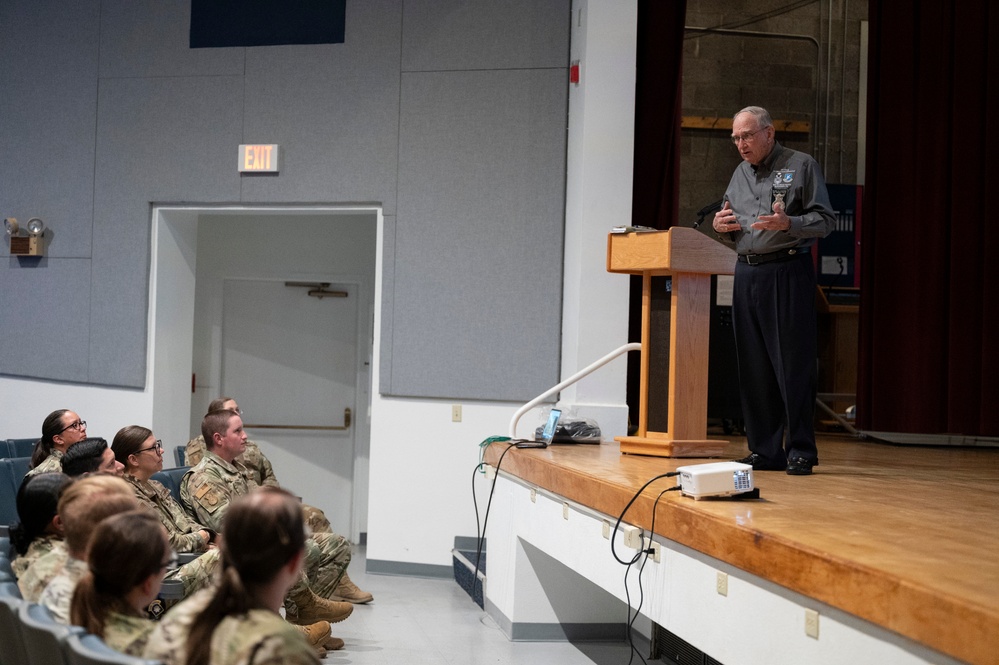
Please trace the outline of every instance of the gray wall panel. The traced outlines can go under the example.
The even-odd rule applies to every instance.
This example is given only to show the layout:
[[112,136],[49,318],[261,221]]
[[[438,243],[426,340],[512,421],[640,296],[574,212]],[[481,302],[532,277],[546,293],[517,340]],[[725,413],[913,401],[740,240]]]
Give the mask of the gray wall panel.
[[9,257],[0,262],[0,318],[3,323],[5,344],[0,345],[0,373],[82,382],[88,381],[89,288],[91,265],[88,259],[20,259]]
[[[95,232],[91,301],[90,381],[94,383],[141,388],[145,386],[149,259],[149,235],[151,207],[147,201],[137,200],[130,205],[120,202],[105,216],[99,215],[101,232]],[[115,235],[114,228],[121,232]]]
[[[107,79],[101,83],[98,130],[96,196],[97,228],[108,206],[120,201],[128,203],[137,197],[150,201],[196,200],[209,202],[238,200],[239,180],[237,169],[238,146],[241,142],[243,77],[172,77],[166,78]],[[143,234],[148,234],[149,224],[147,219],[141,224]]]
[[241,200],[249,202],[298,201],[379,202],[388,214],[395,213],[401,14],[398,0],[371,2],[347,4],[346,44],[303,47],[264,47],[248,49],[247,60],[244,143],[279,143],[282,150],[281,174],[276,177],[244,176]]
[[[0,217],[17,217],[23,226],[30,217],[40,217],[48,226],[46,255],[54,257],[87,257],[90,251],[93,193],[94,143],[97,93],[96,73],[97,67],[98,2],[94,1],[68,3],[30,0],[6,1],[0,4],[0,170]],[[9,253],[7,242],[2,242],[1,256]]]
[[[49,332],[48,344],[74,353],[74,362],[54,362],[18,347],[6,350],[1,371],[65,380],[140,387],[145,383],[151,203],[380,202],[385,216],[382,371],[389,394],[522,399],[549,385],[558,371],[559,292],[564,187],[567,53],[569,0],[454,1],[384,0],[348,4],[345,45],[189,50],[189,0],[3,0],[0,4],[0,188],[4,216],[41,216],[51,228],[50,256],[30,268],[9,258],[6,301],[15,304],[0,317],[0,335],[16,335],[25,324],[42,325],[22,303],[32,301],[43,311],[61,308],[70,292],[75,310],[86,304],[71,333]],[[238,143],[277,142],[284,148],[282,173],[276,177],[240,177],[235,169]],[[92,271],[54,272],[62,256],[84,257]],[[30,286],[39,279],[46,285],[38,299]],[[504,372],[527,380],[495,381]]]
[[115,79],[102,81],[98,135],[94,236],[94,267],[92,305],[91,380],[97,383],[140,387],[144,385],[150,230],[150,203],[182,201],[221,202],[238,201],[237,147],[240,141],[242,79],[237,77],[199,77],[191,78]]
[[405,4],[402,71],[429,71],[444,70],[565,67],[568,57],[571,0],[407,0]]
[[559,366],[566,109],[564,70],[516,70],[485,72],[445,72],[404,74],[400,139],[400,177],[391,357],[381,359],[389,371],[391,394],[422,396],[462,396],[486,399],[527,399],[557,382]]
[[243,75],[245,48],[214,48],[190,49],[189,44],[190,16],[190,0],[102,0],[101,5],[101,52],[100,73],[102,77],[208,76],[219,75]]

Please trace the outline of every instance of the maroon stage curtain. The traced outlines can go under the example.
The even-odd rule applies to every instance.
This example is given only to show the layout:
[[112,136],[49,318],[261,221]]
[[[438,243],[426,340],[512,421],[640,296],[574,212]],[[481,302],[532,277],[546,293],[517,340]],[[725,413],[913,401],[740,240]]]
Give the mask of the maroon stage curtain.
[[932,0],[915,3],[889,0],[870,0],[870,62],[866,180],[861,247],[862,292],[858,384],[858,426],[864,430],[999,437],[999,287],[995,286],[999,267],[999,202],[990,195],[999,185],[999,5],[993,0]]

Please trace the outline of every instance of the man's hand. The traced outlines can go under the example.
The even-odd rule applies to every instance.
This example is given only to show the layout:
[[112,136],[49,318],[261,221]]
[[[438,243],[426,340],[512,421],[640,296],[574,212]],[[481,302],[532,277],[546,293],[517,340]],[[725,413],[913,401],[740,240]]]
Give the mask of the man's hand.
[[729,202],[725,201],[722,209],[715,213],[713,224],[714,230],[718,233],[724,233],[741,230],[741,227],[735,214],[731,209]]
[[774,215],[761,215],[756,222],[751,225],[751,228],[758,230],[783,231],[789,230],[791,226],[791,219],[785,214],[783,201],[778,200],[774,202],[773,207]]

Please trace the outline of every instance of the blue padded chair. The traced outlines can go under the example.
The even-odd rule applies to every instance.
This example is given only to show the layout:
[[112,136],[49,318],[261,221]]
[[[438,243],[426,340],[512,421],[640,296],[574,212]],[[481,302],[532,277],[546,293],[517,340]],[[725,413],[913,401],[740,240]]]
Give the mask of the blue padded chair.
[[180,600],[184,598],[184,589],[183,582],[178,579],[165,579],[162,583],[158,597],[165,600]]
[[0,665],[28,665],[29,661],[25,652],[19,616],[20,608],[24,603],[17,585],[13,582],[2,582],[0,586],[0,646]]
[[183,466],[170,469],[165,469],[152,475],[151,479],[158,481],[168,489],[179,504],[181,503],[180,494],[180,484],[183,477],[190,467]]
[[69,665],[64,644],[69,635],[85,633],[83,627],[60,624],[52,616],[47,607],[34,603],[26,602],[19,607],[19,615],[24,648],[29,662],[50,665]]
[[22,438],[18,439],[7,439],[7,443],[10,450],[10,457],[31,457],[38,439],[28,438]]
[[16,508],[16,496],[21,483],[28,470],[30,458],[16,458],[0,459],[0,525],[10,525],[19,520]]
[[16,499],[19,483],[15,485],[13,465],[10,458],[0,459],[0,524],[5,525],[10,525],[18,520],[18,516],[16,508]]
[[185,466],[186,446],[179,445],[174,448],[175,462],[177,467],[181,467]]
[[90,634],[69,635],[66,641],[66,647],[69,665],[162,665],[162,661],[145,659],[120,653],[108,646],[100,637]]
[[12,477],[14,482],[15,492],[15,496],[29,470],[31,457],[15,457],[9,459]]
[[12,448],[6,439],[0,441],[0,458],[6,458],[10,457],[15,456],[12,452]]
[[15,580],[16,578],[12,569],[11,560],[5,552],[0,554],[0,577],[5,576],[11,580]]

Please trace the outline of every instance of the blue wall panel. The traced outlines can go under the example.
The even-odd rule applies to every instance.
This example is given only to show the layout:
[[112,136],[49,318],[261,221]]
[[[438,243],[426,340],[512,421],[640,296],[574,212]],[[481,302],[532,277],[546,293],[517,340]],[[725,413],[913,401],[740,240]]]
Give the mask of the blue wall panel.
[[142,387],[145,383],[146,319],[148,288],[151,203],[187,201],[230,202],[238,200],[237,148],[240,142],[242,77],[111,78],[102,81],[97,151],[97,176],[95,204],[91,355],[91,380],[97,383]]
[[102,78],[177,76],[227,76],[242,75],[244,70],[246,48],[189,49],[190,0],[102,0],[101,5],[101,51],[100,74]]
[[427,71],[483,69],[566,68],[569,46],[570,0],[407,0],[405,4],[402,71]]
[[[569,0],[375,0],[348,4],[345,44],[211,49],[188,49],[188,0],[5,0],[0,3],[0,214],[22,218],[41,216],[51,227],[48,257],[32,263],[9,258],[0,268],[0,336],[40,340],[47,352],[17,345],[0,349],[0,373],[131,387],[145,386],[151,209],[154,203],[376,203],[385,214],[382,387],[387,394],[521,399],[549,386],[558,373]],[[277,177],[240,176],[236,169],[238,144],[271,141],[282,145],[282,171]]]
[[391,344],[383,346],[381,386],[392,394],[419,396],[461,396],[486,399],[528,399],[558,381],[560,339],[566,104],[563,69],[404,73],[401,121],[399,211],[394,257],[395,271]]
[[[31,217],[40,217],[49,227],[46,254],[50,257],[90,257],[93,198],[94,141],[97,103],[97,46],[99,3],[95,1],[65,2],[25,0],[0,2],[0,217],[17,217],[23,226]],[[0,256],[8,254],[8,244],[3,241]]]
[[242,200],[246,202],[303,201],[332,202],[371,202],[383,204],[386,214],[394,214],[395,208],[398,125],[401,10],[396,0],[382,0],[350,4],[347,16],[347,43],[309,47],[266,47],[247,50],[244,142],[281,144],[282,160],[281,177],[243,177]]
[[5,374],[83,382],[88,382],[88,348],[90,313],[90,283],[91,261],[82,259],[27,259],[5,258],[0,263],[0,327],[3,331],[4,344],[0,344],[0,370]]

